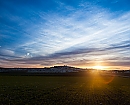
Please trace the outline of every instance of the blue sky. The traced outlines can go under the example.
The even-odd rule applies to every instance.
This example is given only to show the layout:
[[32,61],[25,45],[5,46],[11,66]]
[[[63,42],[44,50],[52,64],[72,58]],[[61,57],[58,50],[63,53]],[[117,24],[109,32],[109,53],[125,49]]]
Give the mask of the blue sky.
[[0,67],[43,67],[57,65],[67,65],[81,67],[105,66],[108,69],[130,69],[130,5],[129,7],[130,1],[128,0],[32,0],[0,0]]

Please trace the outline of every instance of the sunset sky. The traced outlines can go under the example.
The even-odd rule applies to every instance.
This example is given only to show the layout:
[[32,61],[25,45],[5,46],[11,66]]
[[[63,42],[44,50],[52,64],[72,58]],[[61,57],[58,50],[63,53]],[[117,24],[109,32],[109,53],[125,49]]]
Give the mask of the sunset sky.
[[93,68],[100,67],[104,69],[130,69],[130,0],[0,0],[0,67],[47,67],[57,65],[66,65],[87,68]]

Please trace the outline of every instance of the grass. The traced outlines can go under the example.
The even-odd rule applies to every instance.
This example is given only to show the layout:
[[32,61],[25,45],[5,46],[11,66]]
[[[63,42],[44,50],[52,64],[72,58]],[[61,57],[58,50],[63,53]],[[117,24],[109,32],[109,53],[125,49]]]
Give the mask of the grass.
[[7,104],[16,105],[24,104],[29,105],[55,105],[105,105],[129,105],[130,101],[130,78],[117,77],[111,76],[103,76],[97,73],[90,73],[90,75],[84,76],[4,76],[0,75],[0,103],[4,105],[9,105]]

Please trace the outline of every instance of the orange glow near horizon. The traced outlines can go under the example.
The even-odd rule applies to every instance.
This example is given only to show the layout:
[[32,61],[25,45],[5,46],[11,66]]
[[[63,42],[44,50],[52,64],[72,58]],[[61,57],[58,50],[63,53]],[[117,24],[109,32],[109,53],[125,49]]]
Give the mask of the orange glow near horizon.
[[105,68],[107,67],[103,66],[97,65],[99,66],[94,66],[91,68],[100,70],[107,69]]
[[[94,65],[89,65],[91,66],[87,65],[78,66],[80,65],[76,66],[75,64],[74,67],[76,67],[85,69],[88,68],[86,69],[91,69],[104,70],[130,70],[130,67],[118,66],[108,66],[110,65],[106,66],[103,66],[99,65],[101,66],[96,65],[98,66]],[[70,64],[70,66],[71,66],[71,65]],[[72,66],[73,66],[73,65],[72,64]]]

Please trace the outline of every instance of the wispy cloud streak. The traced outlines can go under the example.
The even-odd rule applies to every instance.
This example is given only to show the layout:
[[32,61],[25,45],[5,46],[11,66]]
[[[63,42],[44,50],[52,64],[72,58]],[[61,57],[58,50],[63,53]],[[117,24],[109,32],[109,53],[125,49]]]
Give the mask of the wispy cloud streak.
[[[0,17],[0,20],[3,21],[0,26],[4,31],[0,31],[0,35],[4,41],[0,43],[1,46],[0,49],[2,49],[0,52],[1,59],[6,59],[6,61],[11,64],[12,63],[25,64],[34,65],[49,66],[57,64],[66,64],[81,65],[83,64],[87,66],[95,59],[101,61],[106,60],[110,64],[129,66],[130,48],[130,17],[130,11],[128,11],[117,13],[113,12],[101,7],[96,4],[94,5],[88,2],[84,3],[80,2],[77,8],[73,6],[68,5],[62,2],[55,2],[58,6],[56,10],[54,11],[45,12],[40,9],[39,11],[28,8],[26,13],[30,14],[33,17],[28,20],[26,16],[19,16],[21,15],[16,16],[13,14],[8,14],[7,22],[4,22],[2,17]],[[16,23],[13,27],[9,22]],[[113,63],[112,59],[118,63]],[[9,57],[13,55],[15,57]],[[128,59],[122,59],[126,57]],[[4,53],[5,50],[5,55]]]

